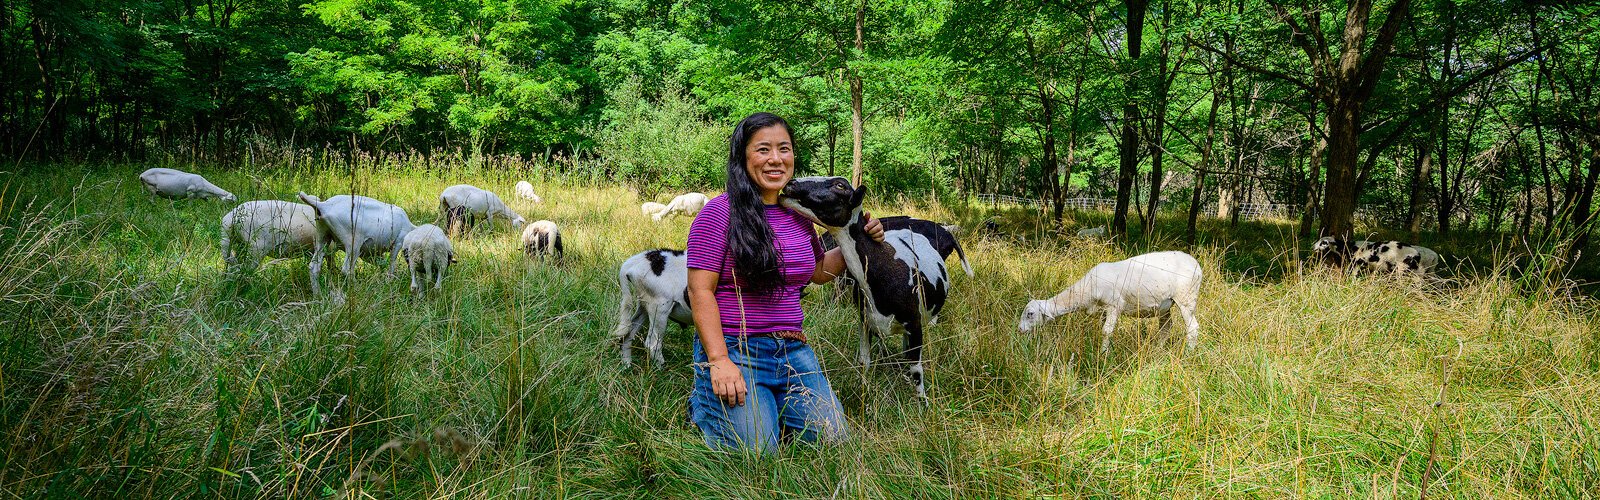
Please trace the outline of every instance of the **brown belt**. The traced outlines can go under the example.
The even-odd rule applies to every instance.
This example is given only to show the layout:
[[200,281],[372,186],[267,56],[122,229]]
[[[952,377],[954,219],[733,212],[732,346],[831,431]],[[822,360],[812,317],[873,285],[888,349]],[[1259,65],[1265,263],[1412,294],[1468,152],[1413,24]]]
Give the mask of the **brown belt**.
[[787,340],[797,340],[803,342],[807,342],[807,337],[803,332],[795,330],[783,330],[785,331],[748,333],[742,336],[747,338],[766,337]]

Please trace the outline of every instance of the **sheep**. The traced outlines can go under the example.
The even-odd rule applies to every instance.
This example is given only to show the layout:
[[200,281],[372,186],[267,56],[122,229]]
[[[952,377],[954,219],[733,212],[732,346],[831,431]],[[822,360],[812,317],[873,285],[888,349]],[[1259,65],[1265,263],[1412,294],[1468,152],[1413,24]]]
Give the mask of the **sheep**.
[[644,216],[653,216],[666,210],[667,206],[663,204],[655,202],[646,202],[641,205],[641,211]]
[[692,192],[676,197],[667,204],[665,209],[652,215],[655,221],[659,221],[668,216],[679,214],[694,216],[702,209],[709,200],[707,196],[701,193],[696,192]]
[[139,177],[148,192],[152,195],[172,199],[208,198],[219,198],[227,202],[233,202],[237,200],[235,195],[213,184],[200,175],[167,168],[151,168],[142,172]]
[[1168,313],[1161,318],[1161,332],[1169,331],[1174,314],[1180,314],[1187,327],[1186,344],[1191,350],[1197,346],[1199,325],[1194,315],[1202,278],[1202,271],[1197,259],[1179,250],[1144,254],[1116,262],[1096,264],[1084,277],[1050,300],[1030,300],[1021,314],[1018,331],[1025,332],[1060,315],[1085,309],[1105,311],[1101,349],[1102,354],[1110,351],[1112,333],[1120,316],[1124,314],[1140,317]]
[[522,232],[521,240],[524,252],[530,259],[541,258],[546,255],[550,255],[559,260],[563,255],[563,248],[562,239],[557,224],[548,220],[540,220],[528,225]]
[[1083,238],[1103,238],[1106,234],[1106,228],[1103,226],[1097,226],[1095,227],[1082,229],[1076,232],[1076,237]]
[[[855,281],[860,297],[862,319],[878,334],[889,336],[897,329],[905,331],[903,352],[908,365],[906,375],[915,388],[919,398],[926,398],[925,373],[922,356],[924,326],[935,326],[949,291],[950,280],[938,247],[925,233],[909,228],[885,227],[885,242],[876,242],[865,234],[861,205],[867,191],[865,187],[853,188],[843,177],[804,177],[792,180],[781,192],[780,203],[823,227],[839,243],[848,273]],[[862,336],[858,348],[858,359],[865,366],[871,365],[870,334]]]
[[687,293],[687,272],[685,251],[664,248],[639,252],[623,262],[619,269],[618,280],[621,294],[618,325],[611,336],[619,345],[623,365],[632,365],[631,349],[635,335],[648,319],[649,329],[643,343],[658,370],[664,368],[664,358],[662,354],[662,338],[667,328],[669,320],[685,327],[692,326],[693,320]]
[[495,193],[465,184],[458,184],[446,188],[439,196],[440,212],[446,217],[446,227],[454,234],[461,234],[464,225],[467,228],[473,227],[478,219],[490,220],[497,216],[509,220],[514,228],[520,228],[527,222],[524,218],[507,207]]
[[434,289],[441,288],[447,267],[457,262],[450,241],[439,227],[432,224],[425,224],[415,228],[405,235],[402,241],[401,255],[410,270],[411,278],[410,288],[418,298],[422,297],[427,283],[431,281]]
[[514,191],[517,197],[534,203],[541,203],[542,199],[535,193],[531,184],[526,181],[519,181],[515,184]]
[[[263,257],[281,258],[314,257],[316,250],[331,236],[319,229],[314,209],[306,205],[279,200],[259,200],[246,202],[237,206],[222,217],[220,247],[222,257],[229,271],[252,271],[258,267]],[[309,264],[312,290],[316,294],[320,294],[318,276],[322,265],[326,259],[310,258]],[[242,257],[240,253],[240,245],[244,245]]]
[[1425,247],[1407,244],[1399,241],[1383,241],[1379,242],[1371,242],[1352,253],[1352,265],[1374,272],[1388,272],[1396,274],[1426,274],[1439,264],[1439,255],[1434,251]]
[[[297,196],[315,211],[319,229],[341,245],[346,254],[341,270],[347,276],[353,276],[357,257],[378,266],[376,259],[387,250],[390,260],[388,275],[392,277],[399,262],[399,252],[405,236],[415,228],[402,208],[367,197],[356,195],[336,195],[325,200],[300,192]],[[319,244],[314,252],[313,262],[320,261],[328,252],[326,244]],[[318,269],[314,267],[312,280],[316,282]]]
[[1411,273],[1426,274],[1439,264],[1439,255],[1431,249],[1398,241],[1368,241],[1364,240],[1350,241],[1335,237],[1322,237],[1312,247],[1313,254],[1319,259],[1329,264],[1359,271],[1364,269],[1375,272],[1391,272],[1397,274]]

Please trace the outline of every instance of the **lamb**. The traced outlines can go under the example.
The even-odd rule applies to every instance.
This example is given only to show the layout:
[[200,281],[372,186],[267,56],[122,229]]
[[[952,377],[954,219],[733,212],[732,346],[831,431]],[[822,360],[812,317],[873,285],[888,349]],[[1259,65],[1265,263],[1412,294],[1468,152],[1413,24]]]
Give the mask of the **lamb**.
[[541,258],[546,255],[550,255],[559,260],[563,255],[563,248],[562,239],[557,224],[548,220],[540,220],[528,225],[522,233],[521,239],[524,252],[530,259]]
[[695,192],[691,192],[677,197],[667,204],[665,209],[652,215],[655,221],[659,221],[668,216],[679,214],[694,216],[702,209],[709,200],[707,196],[701,193]]
[[542,199],[535,193],[531,184],[526,181],[519,181],[515,184],[514,191],[517,197],[535,203],[541,203]]
[[432,224],[425,224],[415,228],[405,235],[402,241],[401,255],[407,264],[411,275],[411,290],[419,299],[423,296],[426,285],[431,281],[434,289],[441,288],[447,267],[457,262],[450,241],[439,227]]
[[1080,238],[1103,238],[1106,234],[1106,230],[1105,226],[1097,226],[1095,227],[1082,229],[1076,232],[1076,236]]
[[1026,332],[1060,315],[1085,309],[1099,309],[1105,312],[1100,353],[1110,352],[1111,335],[1120,316],[1125,313],[1137,317],[1165,314],[1161,319],[1161,332],[1169,331],[1174,312],[1181,315],[1187,327],[1186,345],[1191,349],[1197,346],[1199,325],[1194,315],[1202,278],[1202,270],[1196,258],[1177,250],[1144,254],[1116,262],[1097,264],[1081,279],[1053,298],[1046,300],[1031,300],[1024,309],[1019,324],[1019,332]]
[[641,205],[641,211],[644,216],[653,216],[663,212],[666,210],[667,206],[663,204],[655,202],[646,202]]
[[[823,227],[839,243],[848,271],[860,292],[863,320],[880,335],[889,335],[897,329],[904,331],[904,354],[908,365],[906,374],[920,397],[926,398],[922,352],[924,326],[935,325],[949,291],[950,281],[939,248],[925,233],[909,228],[892,228],[885,224],[885,242],[874,241],[865,233],[861,207],[866,191],[866,187],[853,188],[843,177],[804,177],[792,180],[781,192],[780,203]],[[860,339],[858,357],[863,365],[870,366],[870,334]]]
[[260,200],[246,202],[237,206],[221,218],[221,256],[230,271],[252,271],[258,267],[263,257],[282,258],[311,257],[309,263],[312,289],[315,294],[320,294],[318,275],[325,259],[314,258],[316,251],[331,236],[319,229],[314,209],[306,205],[278,200]]
[[662,354],[662,338],[670,320],[686,327],[692,326],[693,320],[687,293],[687,272],[685,251],[664,248],[641,252],[624,261],[619,270],[618,279],[621,295],[618,324],[611,337],[619,343],[623,365],[632,365],[631,349],[635,335],[648,319],[649,329],[643,343],[658,370],[664,368],[664,358]]
[[524,218],[507,207],[495,193],[466,184],[458,184],[446,188],[439,196],[440,210],[446,218],[446,227],[454,234],[460,234],[463,229],[473,227],[478,219],[490,220],[498,216],[511,222],[513,228],[520,228],[527,222]]
[[[325,200],[301,192],[297,196],[315,211],[319,229],[341,245],[346,254],[341,271],[347,276],[353,276],[356,259],[360,258],[376,265],[376,259],[387,251],[390,259],[388,275],[392,277],[399,262],[399,254],[405,235],[415,228],[402,208],[367,197],[356,195],[337,195]],[[328,253],[327,244],[319,244],[314,252],[313,262],[322,260]],[[313,283],[317,280],[318,269],[313,267]]]
[[170,199],[211,198],[219,198],[227,202],[237,201],[236,196],[208,181],[200,175],[167,168],[151,168],[141,173],[139,177],[148,192],[152,195]]

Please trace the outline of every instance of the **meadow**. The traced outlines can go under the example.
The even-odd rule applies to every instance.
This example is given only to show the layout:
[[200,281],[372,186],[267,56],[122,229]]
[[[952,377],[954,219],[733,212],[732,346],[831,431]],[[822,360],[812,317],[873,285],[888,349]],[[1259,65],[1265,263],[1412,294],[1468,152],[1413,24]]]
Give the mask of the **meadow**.
[[[806,296],[807,331],[846,409],[851,438],[839,445],[794,445],[768,458],[710,451],[686,416],[692,330],[669,329],[665,367],[622,366],[609,334],[616,322],[616,265],[640,249],[682,246],[689,218],[653,223],[638,212],[639,194],[615,183],[516,171],[398,165],[193,168],[245,200],[357,192],[400,205],[417,224],[436,220],[438,191],[462,181],[495,190],[526,218],[561,223],[569,257],[559,265],[529,261],[503,222],[453,242],[459,259],[441,291],[413,299],[404,280],[362,263],[353,279],[325,269],[326,296],[312,296],[303,259],[274,262],[247,276],[225,275],[217,247],[219,219],[232,204],[150,199],[135,178],[147,165],[49,165],[9,176],[0,196],[0,486],[6,497],[168,498],[178,496],[399,498],[600,497],[636,498],[907,497],[1303,497],[1594,498],[1600,494],[1600,321],[1594,298],[1488,240],[1437,243],[1451,266],[1437,283],[1348,275],[1301,265],[1296,256],[1307,247],[1289,221],[1203,221],[1197,245],[1184,245],[1178,215],[1159,226],[1168,232],[1127,245],[1067,237],[1104,214],[1080,214],[1057,230],[1023,210],[899,198],[868,200],[872,212],[955,222],[976,277],[956,276],[946,312],[929,336],[929,401],[919,401],[891,364],[864,371],[855,361],[856,313],[824,287]],[[1054,295],[1095,264],[1158,248],[1188,248],[1205,266],[1199,349],[1158,333],[1155,320],[1124,319],[1108,355],[1098,353],[1100,317],[1078,314],[1018,335],[1016,321],[1026,300]],[[545,201],[537,205],[510,198],[510,185],[528,175]],[[1002,221],[996,231],[981,228],[990,216]]]

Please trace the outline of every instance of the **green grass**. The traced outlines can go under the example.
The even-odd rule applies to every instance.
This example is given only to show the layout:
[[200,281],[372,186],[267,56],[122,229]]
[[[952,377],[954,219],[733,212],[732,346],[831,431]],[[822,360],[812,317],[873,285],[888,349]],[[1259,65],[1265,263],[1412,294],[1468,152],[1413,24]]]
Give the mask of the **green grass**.
[[767,458],[708,451],[686,417],[691,333],[672,327],[666,344],[667,370],[623,369],[607,336],[616,320],[616,265],[639,249],[682,245],[688,219],[653,224],[637,212],[638,196],[615,184],[565,182],[529,173],[545,203],[533,206],[508,197],[514,174],[474,171],[396,167],[198,170],[244,199],[291,199],[297,190],[325,196],[354,190],[401,205],[417,223],[435,220],[438,191],[460,181],[498,190],[527,218],[560,222],[571,258],[558,267],[527,261],[504,223],[454,244],[460,259],[440,292],[416,301],[401,280],[363,263],[352,281],[331,270],[323,278],[342,300],[312,297],[301,259],[271,263],[250,276],[224,276],[216,245],[224,203],[152,200],[136,184],[141,166],[50,167],[10,176],[0,195],[0,490],[17,497],[330,496],[393,498],[453,496],[734,497],[1417,497],[1426,483],[1429,497],[1594,498],[1600,492],[1600,331],[1593,300],[1556,281],[1533,287],[1506,269],[1518,259],[1488,241],[1439,244],[1456,263],[1448,281],[1426,285],[1300,269],[1292,224],[1206,222],[1194,252],[1205,266],[1199,350],[1185,352],[1180,338],[1158,336],[1154,320],[1123,320],[1110,355],[1098,354],[1098,318],[1068,316],[1024,336],[1014,332],[1021,305],[1063,289],[1094,264],[1151,248],[1181,248],[1181,221],[1163,221],[1161,235],[1129,247],[1064,238],[1103,215],[1081,214],[1057,231],[1021,210],[1002,213],[1001,233],[973,229],[993,213],[981,207],[945,208],[901,200],[872,203],[872,211],[962,222],[962,241],[978,277],[959,276],[942,322],[930,331],[929,403],[917,402],[894,368],[861,369],[854,361],[855,313],[823,292],[807,295],[808,329],[847,411],[852,437],[842,446],[793,446]]

